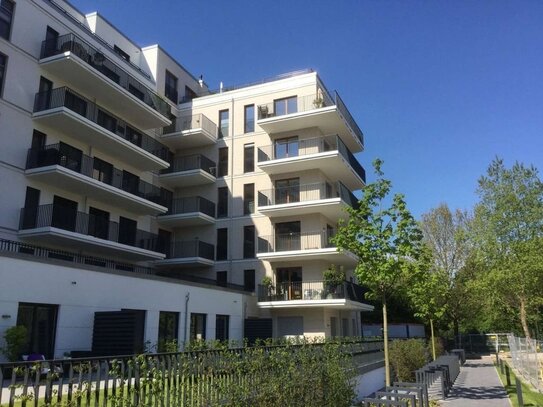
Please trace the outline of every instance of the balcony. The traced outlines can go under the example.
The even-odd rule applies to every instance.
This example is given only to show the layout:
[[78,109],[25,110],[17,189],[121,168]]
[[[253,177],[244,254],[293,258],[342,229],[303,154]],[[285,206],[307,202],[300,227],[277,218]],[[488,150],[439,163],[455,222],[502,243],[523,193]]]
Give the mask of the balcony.
[[165,267],[186,268],[190,267],[195,268],[212,266],[214,262],[215,249],[214,245],[196,239],[194,240],[172,242],[166,250],[166,259],[155,262],[158,267]]
[[179,227],[198,226],[214,224],[215,222],[215,203],[212,202],[200,196],[189,197],[173,199],[170,208],[167,213],[157,217],[157,220],[160,224],[171,227]]
[[258,237],[257,258],[271,262],[295,262],[315,260],[322,260],[339,265],[354,266],[358,263],[358,258],[353,253],[346,251],[340,251],[332,244],[330,240],[335,234],[335,230],[324,230],[324,231],[282,234],[278,234],[271,236]]
[[110,164],[97,158],[85,155],[79,150],[62,142],[41,148],[28,150],[25,174],[33,179],[47,183],[70,192],[92,197],[105,203],[114,205],[141,215],[154,215],[167,212],[171,200],[172,192],[141,180],[137,176],[114,167]]
[[115,155],[124,161],[129,162],[143,170],[151,170],[168,168],[169,164],[170,151],[167,147],[151,137],[110,113],[100,106],[85,98],[69,88],[63,87],[47,92],[36,93],[35,98],[33,119],[93,146],[97,146],[101,149]]
[[364,135],[336,91],[333,96],[326,91],[320,90],[314,94],[284,99],[279,99],[272,102],[258,106],[258,119],[257,123],[265,132],[272,134],[308,128],[317,127],[325,134],[333,134],[338,133],[351,151],[358,152],[364,149]]
[[298,282],[282,282],[270,287],[261,285],[258,285],[258,306],[261,308],[273,309],[280,308],[302,308],[317,307],[338,308],[344,310],[362,310],[369,311],[373,310],[373,306],[365,303],[365,290],[360,286],[351,282],[346,281],[337,286],[332,286],[328,283],[324,281],[302,281]]
[[199,154],[195,155],[176,157],[172,160],[170,167],[160,172],[160,178],[163,183],[172,187],[184,187],[202,185],[214,183],[216,179],[215,174],[216,166],[215,162],[204,156]]
[[215,144],[217,140],[217,125],[203,114],[198,114],[192,116],[180,117],[174,120],[170,126],[162,128],[160,132],[160,140],[173,150],[202,147]]
[[268,174],[273,175],[319,169],[331,179],[340,180],[351,190],[361,189],[365,185],[366,179],[365,170],[338,135],[327,136],[298,140],[276,140],[274,144],[258,148],[258,167]]
[[340,181],[334,185],[324,182],[322,183],[317,183],[275,188],[258,192],[258,208],[259,212],[271,217],[299,216],[309,214],[318,213],[323,215],[335,223],[341,218],[347,217],[346,207],[357,207],[359,201]]
[[136,126],[146,129],[161,127],[171,123],[168,118],[171,110],[170,105],[159,95],[116,64],[102,52],[98,50],[74,34],[68,34],[55,39],[47,40],[42,42],[39,65],[46,71],[71,84],[84,93],[93,96],[107,106],[116,110],[122,117],[130,117]]
[[113,255],[138,260],[162,259],[166,256],[159,251],[158,236],[149,232],[133,228],[127,228],[106,218],[95,216],[58,205],[51,204],[21,209],[19,232],[19,237],[36,242],[58,245],[68,250],[79,250],[84,249],[106,255]]

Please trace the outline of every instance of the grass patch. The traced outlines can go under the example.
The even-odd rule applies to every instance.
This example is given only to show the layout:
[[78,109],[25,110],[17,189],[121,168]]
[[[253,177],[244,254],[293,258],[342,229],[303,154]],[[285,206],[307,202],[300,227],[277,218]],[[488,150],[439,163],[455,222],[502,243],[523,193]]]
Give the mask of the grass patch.
[[[543,394],[536,391],[526,384],[521,380],[522,393],[523,397],[524,406],[543,407]],[[501,373],[499,366],[495,365],[498,375],[514,407],[519,407],[516,390],[515,374],[511,368],[509,369],[510,373],[510,379],[511,385],[507,386],[507,382],[505,374]]]

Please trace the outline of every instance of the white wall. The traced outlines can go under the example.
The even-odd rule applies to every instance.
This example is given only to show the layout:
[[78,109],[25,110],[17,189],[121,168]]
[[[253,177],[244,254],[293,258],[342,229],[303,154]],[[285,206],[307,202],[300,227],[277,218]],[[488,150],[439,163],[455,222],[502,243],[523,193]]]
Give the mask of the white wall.
[[380,368],[370,371],[362,375],[356,377],[355,391],[356,397],[356,401],[360,401],[361,399],[370,395],[375,392],[380,390],[385,387],[385,367],[380,367]]
[[9,317],[0,317],[0,339],[8,327],[16,325],[18,302],[59,304],[55,350],[55,356],[61,357],[64,352],[75,350],[90,350],[92,342],[92,331],[94,312],[118,310],[122,308],[147,310],[145,340],[156,344],[158,333],[158,316],[160,311],[172,311],[180,313],[179,319],[180,325],[179,338],[181,342],[184,336],[185,304],[185,295],[189,293],[188,313],[194,312],[208,314],[206,332],[207,339],[215,339],[215,314],[219,313],[230,316],[230,339],[242,340],[244,300],[244,294],[220,289],[214,289],[148,278],[94,271],[7,257],[0,257],[0,315]]

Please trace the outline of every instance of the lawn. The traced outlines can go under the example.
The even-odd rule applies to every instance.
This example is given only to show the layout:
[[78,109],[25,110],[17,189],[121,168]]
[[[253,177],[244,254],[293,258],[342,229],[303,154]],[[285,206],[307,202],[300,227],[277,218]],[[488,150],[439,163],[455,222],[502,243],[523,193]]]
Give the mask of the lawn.
[[[522,383],[522,391],[524,406],[543,407],[543,394],[539,393],[523,382]],[[501,381],[508,394],[513,406],[515,407],[519,407],[516,391],[515,376],[511,368],[510,371],[510,377],[511,385],[507,387],[507,383],[505,374],[502,374],[498,366],[495,366]]]

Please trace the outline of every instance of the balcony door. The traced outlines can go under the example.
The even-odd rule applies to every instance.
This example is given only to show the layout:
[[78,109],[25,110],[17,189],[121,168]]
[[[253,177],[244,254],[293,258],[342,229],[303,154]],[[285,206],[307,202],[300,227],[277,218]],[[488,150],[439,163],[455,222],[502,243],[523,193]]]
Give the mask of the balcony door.
[[297,136],[293,137],[285,138],[275,140],[274,145],[274,158],[279,159],[291,157],[297,157],[299,154],[299,141]]
[[300,185],[299,178],[292,178],[290,179],[277,180],[275,183],[275,204],[285,204],[299,202],[300,200]]
[[123,169],[122,188],[123,190],[127,192],[131,193],[138,196],[139,182],[140,181],[139,177]]
[[301,250],[301,238],[300,240],[301,222],[299,221],[290,222],[275,223],[275,245],[276,251],[284,251]]
[[39,207],[40,194],[40,190],[31,187],[27,187],[26,189],[25,204],[23,214],[22,229],[30,229],[36,227],[38,215]]
[[136,239],[137,225],[137,221],[123,217],[121,216],[119,220],[119,231],[118,242],[124,244],[130,245],[131,246],[135,246]]
[[87,109],[87,102],[82,98],[70,90],[66,89],[65,94],[64,106],[82,116],[86,117]]
[[82,164],[82,159],[83,155],[82,151],[65,143],[61,142],[59,144],[59,160],[58,164],[64,167],[72,170],[79,173],[81,172]]
[[277,279],[277,286],[280,290],[283,295],[285,295],[285,300],[297,300],[302,299],[302,267],[290,267],[288,268],[278,268],[276,273]]
[[291,97],[274,100],[274,112],[275,116],[280,116],[288,114],[297,113],[297,109],[298,105],[297,100],[297,96],[293,96]]
[[51,104],[51,99],[53,84],[53,82],[43,77],[40,77],[39,88],[38,93],[35,100],[35,111],[41,111],[49,109]]
[[58,228],[70,231],[76,231],[77,207],[78,205],[76,201],[74,201],[54,195],[51,223],[52,227]]
[[88,231],[88,235],[107,240],[109,236],[109,212],[101,210],[96,208],[90,207],[89,210]]

